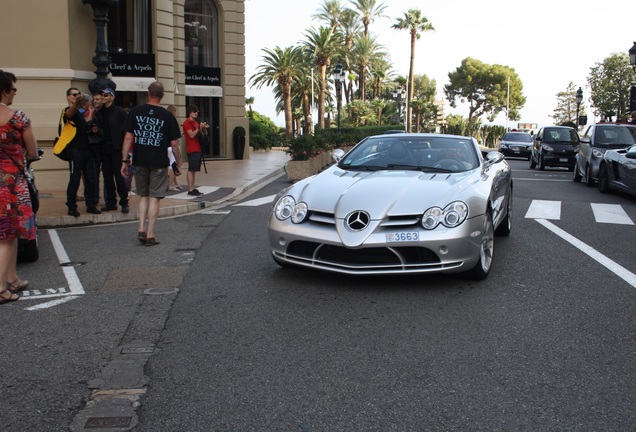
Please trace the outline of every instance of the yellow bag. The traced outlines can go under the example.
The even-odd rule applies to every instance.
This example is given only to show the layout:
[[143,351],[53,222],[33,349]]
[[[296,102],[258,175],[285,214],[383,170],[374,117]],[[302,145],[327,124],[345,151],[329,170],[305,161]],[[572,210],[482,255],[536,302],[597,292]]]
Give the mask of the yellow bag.
[[55,139],[53,150],[54,155],[65,161],[70,161],[72,158],[72,152],[69,146],[70,143],[76,135],[76,125],[71,121],[64,122],[64,109],[60,118],[60,127],[58,131],[61,129],[60,136]]

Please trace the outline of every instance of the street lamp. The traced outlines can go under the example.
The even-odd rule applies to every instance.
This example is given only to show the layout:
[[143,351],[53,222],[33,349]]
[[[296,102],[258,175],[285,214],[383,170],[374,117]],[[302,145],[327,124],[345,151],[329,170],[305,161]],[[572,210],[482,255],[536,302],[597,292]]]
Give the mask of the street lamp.
[[406,92],[401,86],[398,86],[392,93],[393,98],[397,100],[398,110],[398,124],[401,123],[401,119],[402,99]]
[[580,106],[583,100],[583,92],[581,87],[579,87],[576,93],[576,102],[577,106],[576,113],[576,122],[577,132],[579,127],[580,123],[580,119],[579,116]]
[[332,73],[333,78],[336,92],[337,106],[337,130],[340,134],[340,116],[341,108],[342,90],[342,86],[345,80],[345,74],[341,63],[337,63]]
[[[636,83],[632,83],[630,90],[630,113],[636,111]],[[628,50],[629,55],[630,65],[636,69],[636,42],[634,42],[632,47]]]
[[106,24],[108,21],[108,11],[113,5],[117,4],[119,0],[82,0],[82,4],[88,4],[92,7],[97,33],[95,55],[92,59],[93,64],[98,68],[95,72],[97,77],[88,84],[89,90],[94,94],[103,89],[109,87],[115,89],[116,85],[108,77],[109,72],[108,67],[110,65],[111,59],[108,54],[108,50],[105,35]]

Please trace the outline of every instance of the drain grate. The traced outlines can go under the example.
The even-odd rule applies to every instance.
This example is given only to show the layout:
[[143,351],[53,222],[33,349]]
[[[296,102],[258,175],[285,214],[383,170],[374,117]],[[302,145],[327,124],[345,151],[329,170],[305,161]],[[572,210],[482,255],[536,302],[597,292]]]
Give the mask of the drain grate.
[[133,417],[89,417],[85,426],[85,429],[89,429],[91,428],[95,429],[118,428],[126,427],[130,426]]

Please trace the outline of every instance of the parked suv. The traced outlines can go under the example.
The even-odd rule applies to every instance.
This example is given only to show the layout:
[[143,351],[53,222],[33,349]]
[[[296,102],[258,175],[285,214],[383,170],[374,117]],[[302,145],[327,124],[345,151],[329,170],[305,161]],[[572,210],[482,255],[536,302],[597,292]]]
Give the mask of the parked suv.
[[531,154],[529,161],[530,168],[534,168],[538,165],[540,170],[544,170],[546,166],[566,167],[571,171],[574,169],[575,157],[578,151],[580,143],[579,137],[577,132],[574,128],[563,126],[546,126],[539,130],[534,139]]
[[589,126],[582,138],[579,150],[576,156],[573,178],[574,182],[579,182],[584,178],[587,186],[593,186],[598,177],[599,166],[605,152],[610,149],[622,149],[630,146],[636,144],[636,125],[623,123],[619,124],[615,123],[599,123]]
[[518,132],[508,132],[504,134],[499,145],[499,151],[507,157],[520,157],[529,159],[531,153],[532,137],[529,133],[523,132]]

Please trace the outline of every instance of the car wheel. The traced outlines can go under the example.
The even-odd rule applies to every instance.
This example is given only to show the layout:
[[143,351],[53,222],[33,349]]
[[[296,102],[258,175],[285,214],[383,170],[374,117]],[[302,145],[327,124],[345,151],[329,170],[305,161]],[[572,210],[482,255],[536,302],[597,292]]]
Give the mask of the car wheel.
[[490,211],[485,214],[485,221],[483,233],[482,235],[478,261],[472,269],[466,272],[468,277],[475,280],[482,280],[486,278],[490,271],[492,264],[494,248],[494,230],[492,218]]
[[543,155],[540,154],[539,157],[539,169],[541,170],[545,170],[546,165],[544,160]]
[[575,164],[573,170],[573,181],[576,182],[580,182],[582,178],[582,177],[579,171],[578,162],[575,162]]
[[586,175],[585,182],[586,186],[590,187],[594,186],[594,179],[592,178],[591,171],[591,166],[588,165],[587,169],[586,170]]
[[510,234],[512,225],[512,216],[511,212],[512,204],[511,206],[512,196],[509,196],[507,205],[506,214],[505,218],[501,221],[499,225],[495,231],[495,234],[501,236],[507,236]]
[[534,169],[536,167],[536,163],[532,154],[529,159],[529,165],[530,169]]
[[607,166],[604,162],[603,164],[601,164],[599,168],[598,181],[598,188],[601,193],[608,193],[610,192],[609,183],[609,177],[608,173]]
[[37,237],[33,240],[26,240],[19,248],[17,259],[18,262],[34,262],[38,260],[39,256],[39,249]]

